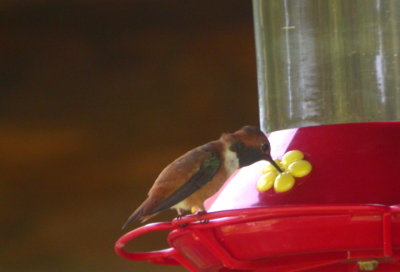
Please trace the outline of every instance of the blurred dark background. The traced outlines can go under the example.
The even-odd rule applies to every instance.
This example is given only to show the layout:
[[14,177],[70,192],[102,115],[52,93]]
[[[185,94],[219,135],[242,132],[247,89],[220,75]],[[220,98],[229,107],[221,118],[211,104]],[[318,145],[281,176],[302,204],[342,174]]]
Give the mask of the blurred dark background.
[[[254,46],[251,2],[247,0],[196,0],[68,1],[19,1],[9,0],[0,2],[0,267],[0,271],[46,272],[115,271],[184,271],[175,267],[163,267],[128,261],[114,255],[113,244],[124,232],[119,229],[128,216],[145,197],[148,189],[164,166],[187,150],[218,137],[221,132],[233,131],[246,124],[258,125],[258,114],[255,51]],[[139,249],[156,249],[165,246],[162,236],[150,236],[138,243]],[[154,220],[169,220],[175,215],[171,211]]]

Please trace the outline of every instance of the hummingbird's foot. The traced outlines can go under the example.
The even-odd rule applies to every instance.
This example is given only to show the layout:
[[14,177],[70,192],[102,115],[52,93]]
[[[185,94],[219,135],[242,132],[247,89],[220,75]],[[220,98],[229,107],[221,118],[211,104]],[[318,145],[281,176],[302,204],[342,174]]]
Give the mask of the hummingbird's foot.
[[182,219],[184,216],[185,215],[179,214],[178,214],[176,218],[177,222],[178,220],[178,225],[183,228],[187,227],[189,224],[187,223],[179,223]]
[[201,216],[207,214],[207,211],[203,210],[199,210],[201,211],[197,211],[195,214],[198,219],[199,219],[201,224],[205,224],[209,223],[209,219],[200,219],[203,217]]
[[191,209],[192,214],[193,214],[198,218],[196,219],[200,220],[200,223],[204,224],[209,222],[209,220],[208,219],[202,220],[201,221],[202,215],[207,214],[207,212],[204,207],[205,206],[198,207],[200,206],[193,206]]

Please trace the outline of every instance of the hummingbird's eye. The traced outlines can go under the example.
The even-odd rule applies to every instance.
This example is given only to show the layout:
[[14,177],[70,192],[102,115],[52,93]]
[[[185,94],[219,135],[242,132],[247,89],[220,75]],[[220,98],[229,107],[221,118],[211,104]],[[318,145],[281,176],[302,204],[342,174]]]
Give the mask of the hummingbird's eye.
[[270,144],[267,142],[265,143],[261,146],[261,151],[264,153],[266,153],[270,151]]

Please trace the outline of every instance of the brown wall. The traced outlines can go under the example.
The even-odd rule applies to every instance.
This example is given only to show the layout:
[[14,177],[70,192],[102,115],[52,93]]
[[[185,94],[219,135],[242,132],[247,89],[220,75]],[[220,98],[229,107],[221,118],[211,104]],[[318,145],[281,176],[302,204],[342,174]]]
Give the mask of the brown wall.
[[[190,148],[218,137],[221,132],[235,130],[245,124],[258,124],[255,54],[253,36],[251,2],[247,0],[89,1],[7,1],[0,4],[0,243],[0,271],[48,272],[113,271],[183,271],[176,268],[158,267],[144,263],[133,263],[115,256],[112,245],[123,232],[119,229],[127,217],[144,198],[148,189],[161,169],[169,162]],[[175,215],[171,211],[155,220],[169,220]],[[140,241],[145,244],[153,238],[160,242],[162,237],[149,237]],[[155,247],[151,245],[140,245],[142,249]]]

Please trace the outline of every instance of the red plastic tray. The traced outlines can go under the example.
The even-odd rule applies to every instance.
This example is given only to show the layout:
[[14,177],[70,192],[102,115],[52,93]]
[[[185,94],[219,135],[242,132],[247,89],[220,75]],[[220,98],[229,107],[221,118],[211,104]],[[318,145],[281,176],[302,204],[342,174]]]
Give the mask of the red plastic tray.
[[[165,223],[150,224],[129,232],[118,240],[115,247],[116,252],[123,257],[132,260],[146,260],[152,263],[174,265],[180,264],[192,271],[325,271],[358,271],[358,261],[375,260],[380,263],[375,271],[400,271],[399,255],[400,251],[400,206],[391,207],[375,205],[331,205],[309,206],[300,206],[257,208],[209,213],[201,216],[191,216]],[[125,251],[124,244],[152,231],[172,230],[167,239],[172,248],[159,251],[139,253]]]

